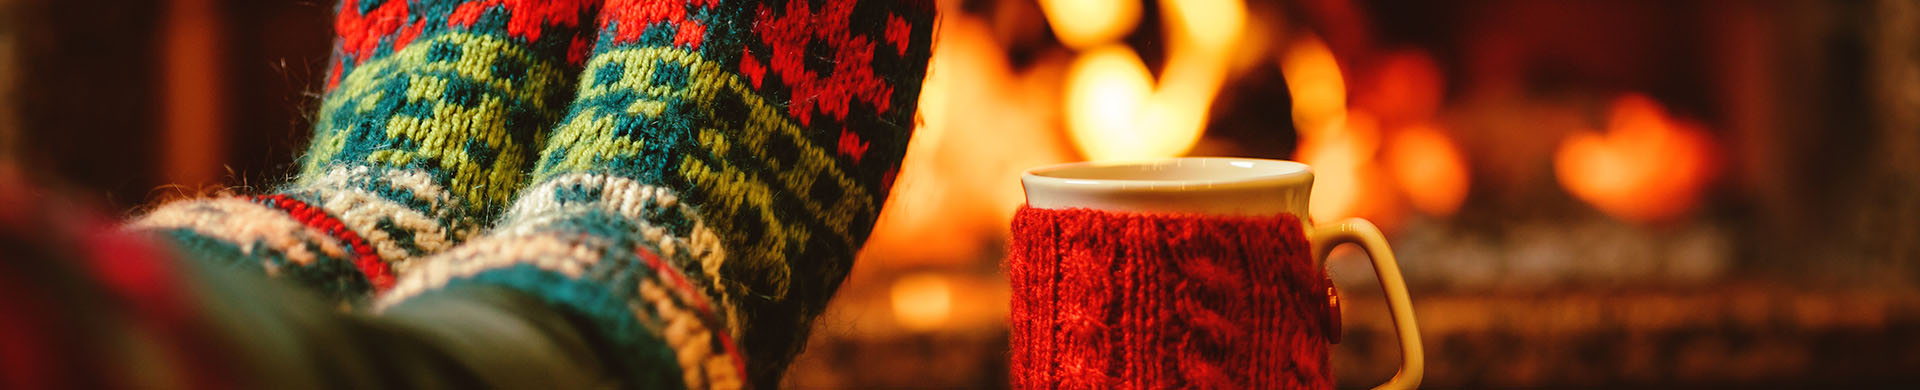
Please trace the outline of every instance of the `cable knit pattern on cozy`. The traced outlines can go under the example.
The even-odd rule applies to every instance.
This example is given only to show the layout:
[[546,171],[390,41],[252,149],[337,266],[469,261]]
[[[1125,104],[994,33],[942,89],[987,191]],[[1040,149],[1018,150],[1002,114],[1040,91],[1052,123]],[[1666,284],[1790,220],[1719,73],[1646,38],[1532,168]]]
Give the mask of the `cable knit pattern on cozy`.
[[1012,291],[1011,375],[1015,389],[1324,389],[1332,387],[1328,343],[1330,283],[1314,260],[1298,219],[1289,215],[1262,218],[1118,213],[1083,209],[1057,210],[1021,208],[1013,221],[1009,275]]

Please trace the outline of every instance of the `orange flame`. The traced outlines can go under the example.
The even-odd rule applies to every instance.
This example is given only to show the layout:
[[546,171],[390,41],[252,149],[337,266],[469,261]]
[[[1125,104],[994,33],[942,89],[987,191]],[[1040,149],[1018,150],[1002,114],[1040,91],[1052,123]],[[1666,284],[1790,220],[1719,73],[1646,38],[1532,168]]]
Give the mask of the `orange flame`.
[[1705,186],[1717,173],[1717,150],[1711,137],[1698,123],[1669,117],[1659,104],[1644,95],[1630,94],[1619,98],[1612,104],[1607,133],[1576,132],[1563,142],[1556,156],[1556,173],[1561,184],[1574,196],[1615,217],[1640,222],[1654,222],[1672,219],[1690,210],[1696,205]]
[[1379,190],[1382,181],[1374,157],[1380,145],[1380,124],[1376,117],[1363,110],[1350,110],[1348,106],[1348,89],[1338,61],[1324,42],[1315,37],[1309,36],[1296,41],[1285,50],[1281,61],[1282,73],[1287,78],[1289,91],[1293,98],[1293,115],[1301,140],[1295,159],[1314,167],[1315,181],[1310,197],[1309,215],[1315,220],[1329,220],[1374,212],[1387,200]]
[[896,322],[906,328],[919,331],[925,331],[937,329],[948,322],[953,310],[954,302],[954,288],[947,277],[932,273],[919,273],[903,277],[895,281],[890,288],[891,306]]
[[1134,28],[1140,18],[1141,4],[1137,1],[1083,0],[1040,0],[1039,5],[1044,13],[1051,16],[1046,18],[1059,40],[1070,47],[1092,47],[1116,40]]
[[1293,99],[1293,113],[1294,119],[1304,138],[1311,138],[1315,132],[1323,128],[1326,122],[1343,115],[1346,111],[1347,97],[1345,82],[1337,61],[1325,43],[1314,37],[1306,37],[1297,41],[1286,49],[1281,60],[1282,74],[1286,79],[1289,92]]
[[1396,183],[1414,208],[1429,215],[1447,216],[1453,214],[1464,200],[1468,192],[1470,175],[1463,154],[1453,142],[1442,130],[1432,125],[1420,124],[1403,128],[1392,136],[1388,145],[1387,164]]
[[1191,143],[1187,138],[1197,139],[1198,131],[1182,131],[1160,128],[1141,121],[1142,114],[1150,110],[1154,89],[1152,75],[1134,52],[1126,47],[1114,45],[1091,50],[1081,55],[1074,65],[1066,85],[1066,120],[1072,138],[1089,160],[1117,160],[1173,156],[1184,152]]
[[[1157,82],[1133,50],[1116,41],[1122,34],[1108,34],[1108,26],[1132,26],[1131,11],[1104,9],[1137,7],[1106,2],[1095,5],[1083,0],[1050,0],[1042,3],[1050,22],[1063,29],[1055,32],[1072,47],[1090,48],[1078,55],[1066,85],[1065,114],[1071,137],[1088,160],[1133,160],[1180,156],[1197,144],[1206,126],[1208,110],[1227,75],[1234,50],[1246,28],[1246,9],[1240,0],[1161,0],[1161,5],[1167,16],[1168,61]],[[1097,42],[1080,42],[1093,37],[1105,38]]]
[[1018,177],[1025,168],[1070,161],[1072,151],[1057,126],[1056,87],[1063,64],[1045,61],[1026,73],[1016,73],[985,22],[958,12],[943,13],[937,41],[919,103],[919,123],[910,142],[891,195],[858,262],[863,267],[909,267],[918,264],[963,264],[988,255],[993,235],[1003,235],[1023,196]]
[[1313,167],[1315,178],[1309,201],[1309,214],[1313,219],[1323,221],[1359,215],[1372,210],[1368,207],[1379,204],[1378,177],[1373,159],[1379,145],[1379,133],[1377,121],[1364,112],[1352,112],[1329,120],[1313,137],[1304,137],[1296,158]]

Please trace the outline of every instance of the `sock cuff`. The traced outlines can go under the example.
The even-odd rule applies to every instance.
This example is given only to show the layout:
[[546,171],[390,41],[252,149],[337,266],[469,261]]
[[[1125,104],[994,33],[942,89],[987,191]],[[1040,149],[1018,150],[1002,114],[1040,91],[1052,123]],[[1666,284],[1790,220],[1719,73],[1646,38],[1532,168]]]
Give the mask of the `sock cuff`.
[[283,196],[263,196],[255,198],[215,198],[178,201],[163,206],[129,224],[128,229],[155,233],[174,244],[175,249],[196,255],[191,257],[242,268],[257,268],[269,275],[297,280],[327,296],[351,303],[392,284],[392,274],[370,243],[337,219],[317,207]]
[[431,172],[417,169],[383,168],[360,165],[337,165],[321,174],[308,176],[279,191],[286,196],[324,209],[372,242],[381,258],[403,272],[410,259],[440,252],[476,234],[481,228],[482,222],[464,201],[453,196]]
[[722,277],[730,258],[720,239],[693,208],[668,189],[644,184],[624,177],[596,174],[570,174],[553,178],[525,190],[503,219],[495,235],[522,236],[568,228],[586,218],[615,218],[619,222],[604,224],[609,230],[593,232],[610,237],[629,237],[649,245],[662,257],[676,260],[677,269],[708,296],[713,297],[720,311],[719,315],[736,338],[742,316],[738,312],[738,296],[745,293],[746,287]]
[[539,216],[526,218],[425,261],[375,304],[379,311],[446,288],[470,284],[485,284],[518,290],[591,320],[595,333],[611,342],[617,372],[629,374],[628,383],[637,387],[734,388],[744,386],[745,357],[727,319],[729,305],[714,301],[699,277],[687,271],[698,263],[685,240],[670,238],[660,241],[635,239],[651,228],[616,211],[587,204],[563,205]]

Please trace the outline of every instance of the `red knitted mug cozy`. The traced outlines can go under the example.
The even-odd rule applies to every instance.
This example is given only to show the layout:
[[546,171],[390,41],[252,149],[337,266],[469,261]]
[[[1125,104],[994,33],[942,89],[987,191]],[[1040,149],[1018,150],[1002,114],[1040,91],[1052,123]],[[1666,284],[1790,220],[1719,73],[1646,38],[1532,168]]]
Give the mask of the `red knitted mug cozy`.
[[1330,282],[1315,261],[1300,221],[1295,216],[1249,217],[1121,213],[1083,209],[1056,210],[1022,207],[1013,219],[1009,275],[1012,289],[1011,380],[1017,389],[1323,389],[1332,387],[1328,333],[1337,331],[1328,310]]

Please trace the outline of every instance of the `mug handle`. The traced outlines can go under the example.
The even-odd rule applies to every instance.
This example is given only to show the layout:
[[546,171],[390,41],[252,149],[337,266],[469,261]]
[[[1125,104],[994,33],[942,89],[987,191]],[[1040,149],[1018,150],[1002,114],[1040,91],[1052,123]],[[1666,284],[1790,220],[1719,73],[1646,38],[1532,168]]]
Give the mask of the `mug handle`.
[[1421,341],[1408,293],[1395,258],[1380,230],[1369,221],[1357,218],[1350,218],[1330,224],[1314,226],[1308,235],[1315,254],[1315,261],[1323,266],[1332,248],[1341,244],[1352,243],[1360,245],[1370,259],[1385,293],[1395,330],[1399,340],[1402,362],[1400,369],[1388,382],[1374,389],[1411,389],[1419,386],[1424,374],[1424,361]]

